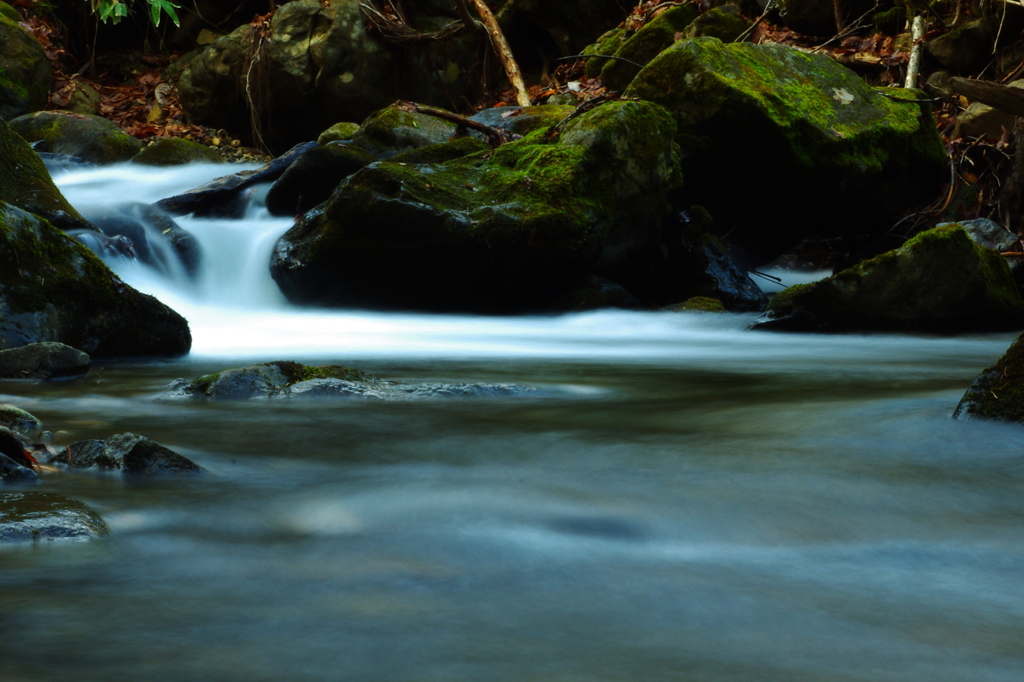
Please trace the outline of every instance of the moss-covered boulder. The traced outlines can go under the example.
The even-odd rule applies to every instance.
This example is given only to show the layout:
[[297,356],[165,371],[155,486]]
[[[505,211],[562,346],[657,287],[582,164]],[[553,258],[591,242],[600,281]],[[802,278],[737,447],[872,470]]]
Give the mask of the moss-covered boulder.
[[27,492],[0,492],[0,542],[31,542],[92,539],[108,535],[109,529],[96,511],[80,501],[53,493],[31,491]]
[[790,287],[772,298],[766,313],[753,328],[810,331],[905,331],[966,332],[1024,328],[1024,304],[1006,262],[998,252],[976,245],[960,225],[950,224],[921,233],[900,247],[817,282]]
[[153,166],[163,166],[182,165],[190,163],[225,163],[224,158],[214,149],[191,140],[180,138],[160,138],[142,149],[130,160],[134,163]]
[[641,70],[636,64],[645,65],[676,41],[691,23],[697,18],[699,11],[695,4],[685,4],[670,8],[645,25],[622,44],[613,54],[617,59],[605,61],[600,74],[603,84],[611,90],[622,92]]
[[660,106],[645,102],[613,102],[571,120],[555,140],[542,129],[492,151],[438,164],[413,165],[389,162],[374,163],[346,179],[323,207],[307,213],[278,243],[272,261],[272,274],[288,297],[297,302],[385,305],[433,309],[504,310],[542,308],[580,280],[580,275],[597,274],[620,282],[618,276],[636,266],[637,255],[658,247],[662,218],[670,209],[669,195],[681,182],[676,163],[673,121]]
[[391,105],[370,115],[352,136],[352,143],[364,148],[378,158],[385,159],[414,149],[447,141],[455,131],[455,124],[426,114],[409,112],[396,105]]
[[[587,46],[581,51],[581,55],[614,56],[626,40],[631,37],[631,33],[624,28],[615,28],[603,34],[593,43]],[[590,78],[600,77],[602,70],[609,60],[596,57],[585,60],[585,75]]]
[[271,215],[291,216],[302,213],[327,200],[339,183],[346,177],[378,159],[361,146],[344,142],[333,142],[310,148],[297,158],[272,185],[266,196],[266,206]]
[[141,294],[120,280],[87,248],[40,218],[4,202],[0,202],[0,348],[12,348],[35,342],[59,342],[75,347],[93,356],[167,356],[187,353],[192,344],[187,322],[178,314],[151,296]]
[[894,215],[918,202],[932,198],[948,172],[945,153],[927,106],[913,100],[920,96],[913,91],[872,89],[858,76],[828,58],[777,45],[725,44],[713,37],[678,41],[649,63],[634,80],[624,95],[657,102],[671,111],[678,125],[688,199],[709,208],[718,228],[752,265],[768,262],[809,234],[831,236],[887,229]]
[[739,5],[732,3],[727,3],[719,6],[710,8],[695,19],[683,32],[683,37],[689,38],[704,37],[713,37],[728,43],[734,41],[750,27],[751,22],[743,16]]
[[23,138],[12,130],[5,121],[0,120],[0,200],[45,218],[62,229],[87,229],[91,227],[79,213],[63,196],[53,182],[43,162]]
[[51,342],[32,343],[16,348],[0,350],[0,379],[38,380],[78,376],[87,373],[90,367],[90,358],[86,353],[61,343]]
[[317,139],[318,144],[325,145],[331,142],[350,140],[360,126],[358,123],[350,122],[339,122],[322,132]]
[[1012,343],[1004,354],[995,364],[981,372],[965,393],[954,412],[953,418],[979,418],[1024,423],[1024,333]]
[[10,128],[31,143],[39,143],[36,150],[73,156],[98,165],[128,161],[142,149],[142,142],[124,133],[115,123],[95,115],[79,114],[63,111],[39,111],[10,120]]
[[0,2],[9,11],[0,13],[0,119],[9,120],[30,112],[43,109],[47,104],[49,92],[53,85],[52,68],[42,47],[34,37],[18,25],[18,15],[8,4]]
[[377,378],[358,370],[336,365],[322,366],[309,366],[289,361],[277,361],[228,370],[200,377],[191,381],[179,379],[171,383],[163,396],[168,399],[204,399],[227,400],[280,399],[342,399],[405,400],[448,398],[502,397],[537,394],[536,389],[520,385],[475,383],[463,384],[440,384],[436,383],[406,384]]
[[359,370],[337,365],[313,367],[290,361],[276,361],[238,368],[234,368],[203,376],[191,381],[178,380],[170,387],[168,397],[209,398],[220,400],[231,400],[284,397],[291,387],[302,382],[317,379],[334,379],[371,384],[381,383],[377,379]]

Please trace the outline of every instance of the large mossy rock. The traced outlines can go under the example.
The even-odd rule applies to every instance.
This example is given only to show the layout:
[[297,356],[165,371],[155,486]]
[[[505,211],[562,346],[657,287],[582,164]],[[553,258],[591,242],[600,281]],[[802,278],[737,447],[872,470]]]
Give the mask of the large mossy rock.
[[43,217],[62,229],[90,229],[91,227],[79,213],[63,196],[53,182],[43,162],[23,138],[12,130],[5,121],[0,120],[0,202],[6,202],[27,211]]
[[[17,19],[13,19],[6,13],[0,13],[0,119],[9,120],[30,112],[43,109],[47,104],[49,92],[53,85],[52,68],[42,47],[31,34],[18,26]],[[5,3],[1,3],[15,16],[19,16]]]
[[37,216],[0,201],[0,348],[12,348],[35,342],[61,342],[94,356],[167,356],[187,353],[192,344],[187,322],[178,314],[151,296],[141,294],[120,280],[86,247]]
[[709,209],[721,231],[751,265],[766,263],[811,233],[825,237],[884,230],[899,211],[932,197],[947,173],[946,156],[927,106],[910,100],[920,96],[913,91],[872,89],[858,76],[828,58],[777,45],[725,44],[713,37],[678,41],[649,63],[634,80],[624,95],[660,103],[673,113],[678,127],[688,199]]
[[128,161],[142,149],[142,142],[124,133],[116,124],[99,116],[58,111],[41,111],[21,116],[10,121],[10,128],[31,143],[40,143],[39,151],[68,155],[99,165]]
[[810,331],[906,331],[967,332],[1024,328],[1024,304],[1006,262],[998,252],[976,245],[958,224],[948,224],[919,234],[901,247],[817,282],[793,286],[774,296],[765,315],[753,327],[764,329]]
[[[180,102],[193,120],[211,126],[238,130],[249,122],[248,98],[255,102],[265,124],[260,133],[276,150],[313,138],[339,120],[360,120],[400,97],[441,105],[470,94],[475,86],[470,74],[460,69],[473,67],[479,37],[467,34],[457,40],[423,44],[423,50],[391,50],[375,31],[367,30],[358,0],[337,0],[328,4],[315,0],[294,0],[278,7],[270,22],[272,41],[258,42],[249,24],[221,37],[191,61],[178,82]],[[251,60],[251,48],[259,51],[259,61]]]
[[51,493],[31,491],[27,492],[10,492],[0,493],[0,542],[29,542],[71,540],[85,540],[105,536],[110,531],[97,512],[78,500]]
[[90,358],[86,353],[61,343],[51,342],[32,343],[16,348],[0,350],[0,379],[13,379],[36,380],[78,376],[87,373],[90,367]]
[[954,418],[979,418],[1024,423],[1024,333],[1013,342],[1013,343],[1000,359],[992,366],[986,369],[978,376],[965,393],[953,414]]
[[182,138],[162,138],[143,148],[130,160],[134,163],[152,166],[167,166],[182,165],[190,163],[205,163],[220,164],[225,163],[224,158],[214,149],[194,141]]
[[600,73],[603,85],[612,90],[622,92],[639,72],[641,67],[647,64],[663,51],[674,43],[700,13],[696,5],[687,4],[670,8],[642,27],[625,41],[611,54],[619,59],[602,60],[603,66]]
[[432,309],[509,310],[542,308],[591,273],[623,283],[637,266],[638,255],[657,248],[661,235],[661,219],[670,209],[669,194],[680,185],[674,141],[674,122],[662,107],[648,102],[610,102],[570,121],[554,141],[542,129],[492,151],[437,164],[374,163],[344,180],[325,205],[305,214],[277,244],[271,266],[273,277],[293,302],[380,305]]

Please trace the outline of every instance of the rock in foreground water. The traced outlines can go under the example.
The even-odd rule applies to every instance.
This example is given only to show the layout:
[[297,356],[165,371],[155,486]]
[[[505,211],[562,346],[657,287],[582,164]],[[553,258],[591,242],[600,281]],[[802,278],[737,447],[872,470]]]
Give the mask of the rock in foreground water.
[[277,361],[245,367],[229,369],[189,381],[181,379],[171,383],[164,395],[165,399],[206,398],[221,400],[328,398],[357,398],[387,400],[487,397],[511,396],[537,393],[536,389],[512,384],[466,383],[458,384],[436,383],[408,384],[385,380],[367,374],[359,370],[337,365],[314,367],[288,361]]
[[965,393],[953,414],[954,418],[974,417],[988,419],[1024,423],[1024,335],[1020,335],[998,361],[979,375]]
[[1006,262],[998,252],[974,244],[962,226],[950,224],[921,233],[896,250],[888,252],[818,282],[790,287],[772,298],[766,313],[752,328],[761,329],[805,331],[899,331],[966,332],[1024,328],[1024,304]]
[[70,445],[51,459],[51,463],[64,464],[72,468],[81,469],[95,468],[102,471],[120,471],[125,474],[142,475],[181,474],[200,474],[205,470],[190,460],[150,439],[133,433],[125,433],[112,436],[102,440],[94,439],[79,441]]
[[82,375],[88,372],[91,362],[88,354],[61,343],[52,342],[30,343],[18,348],[0,350],[0,379],[25,379],[32,380],[49,379]]
[[106,535],[110,532],[100,515],[82,502],[61,495],[34,491],[30,492],[10,492],[0,493],[0,542],[23,542],[90,539]]

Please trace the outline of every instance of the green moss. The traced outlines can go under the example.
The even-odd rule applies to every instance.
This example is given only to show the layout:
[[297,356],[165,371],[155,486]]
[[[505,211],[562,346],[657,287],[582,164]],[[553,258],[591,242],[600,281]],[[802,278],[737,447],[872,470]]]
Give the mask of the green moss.
[[[625,29],[615,28],[601,35],[595,43],[588,46],[582,50],[581,55],[614,55],[628,38],[629,34]],[[592,78],[600,77],[601,71],[609,60],[601,59],[588,59],[585,66],[585,76]]]
[[351,139],[359,128],[359,124],[348,122],[341,122],[332,126],[319,135],[317,142],[321,145],[325,145],[334,141],[345,141]]
[[722,313],[727,312],[724,306],[720,300],[715,298],[700,296],[690,298],[673,309],[684,312],[699,312]]
[[186,390],[192,392],[201,393],[205,395],[208,395],[212,387],[221,377],[221,373],[217,372],[212,374],[201,376],[190,383]]
[[12,6],[5,2],[0,1],[0,20],[6,20],[16,24],[21,20],[20,16],[17,11]]
[[490,148],[484,141],[471,137],[465,137],[424,147],[405,152],[394,157],[390,160],[395,163],[424,164],[438,164],[464,157],[473,154],[489,152]]
[[957,409],[955,416],[966,414],[982,418],[1023,423],[1024,419],[1024,335],[1020,335],[1013,343],[1000,359],[992,366],[984,370],[967,391]]
[[10,122],[10,127],[29,142],[45,141],[49,151],[78,156],[89,162],[103,164],[127,161],[141,150],[142,145],[140,141],[126,134],[112,122],[96,115],[51,111],[38,111],[17,118]]
[[[641,65],[645,65],[674,43],[677,38],[700,13],[695,4],[685,4],[670,8],[645,25],[631,37],[615,52],[615,56],[626,59]],[[620,90],[626,87],[639,71],[636,65],[617,60],[608,60],[601,70],[601,78],[604,85],[612,89]]]
[[94,355],[163,355],[187,352],[191,343],[187,325],[181,317],[151,297],[140,294],[114,275],[100,259],[82,244],[66,235],[43,219],[0,201],[0,322],[9,314],[33,313],[48,321],[49,327],[42,341],[59,341]]
[[291,361],[274,361],[266,364],[266,366],[275,366],[288,378],[287,387],[302,381],[329,378],[357,382],[363,382],[378,381],[375,377],[359,370],[343,366],[334,365],[322,366],[309,366]]
[[212,163],[225,163],[224,159],[218,152],[211,148],[191,140],[180,138],[163,138],[155,141],[140,151],[131,159],[132,163],[154,166],[163,166],[182,165],[195,162]]

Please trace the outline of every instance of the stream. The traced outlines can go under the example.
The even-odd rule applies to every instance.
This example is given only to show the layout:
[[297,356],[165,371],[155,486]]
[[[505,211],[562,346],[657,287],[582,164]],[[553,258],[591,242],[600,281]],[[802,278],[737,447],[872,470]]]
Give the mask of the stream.
[[[53,474],[37,488],[84,500],[105,518],[112,533],[100,541],[0,546],[0,677],[6,682],[92,680],[551,682],[653,681],[1018,682],[1024,678],[1024,455],[1021,426],[949,418],[976,373],[1000,356],[1015,336],[801,335],[745,331],[753,315],[603,311],[556,316],[490,317],[293,308],[284,301],[265,268],[275,241],[292,222],[268,217],[257,206],[244,221],[178,219],[203,245],[204,266],[196,282],[120,262],[111,264],[128,282],[170,304],[190,321],[193,353],[177,359],[98,361],[80,381],[0,384],[0,402],[11,402],[40,417],[61,443],[131,431],[151,437],[207,468],[209,476],[141,480],[91,473]],[[165,401],[157,397],[170,380],[283,358],[311,364],[344,364],[399,382],[511,382],[538,390],[514,397],[407,401]],[[117,166],[54,177],[76,207],[124,198],[150,203],[225,173],[226,166],[157,169]]]

